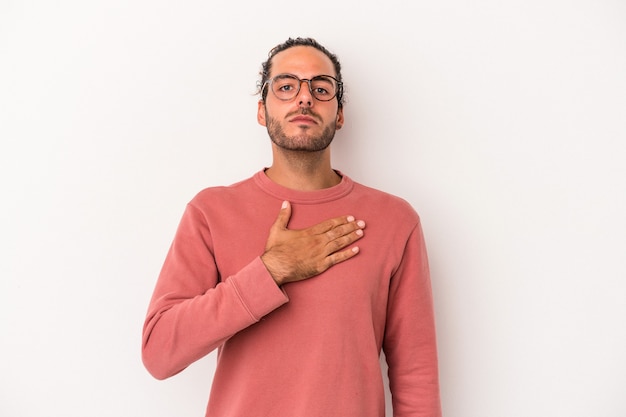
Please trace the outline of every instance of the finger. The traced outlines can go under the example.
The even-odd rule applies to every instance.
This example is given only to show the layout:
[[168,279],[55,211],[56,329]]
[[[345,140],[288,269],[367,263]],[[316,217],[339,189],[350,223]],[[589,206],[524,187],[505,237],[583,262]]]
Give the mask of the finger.
[[272,227],[281,230],[287,229],[291,214],[291,204],[287,201],[283,201],[281,208],[277,217]]
[[353,216],[349,215],[350,216],[342,216],[326,220],[316,225],[312,226],[309,230],[312,234],[323,234],[339,226],[341,226],[354,221],[355,220]]
[[327,253],[330,255],[335,252],[342,250],[363,237],[364,233],[362,229],[357,229],[350,233],[337,238],[331,241],[330,240],[326,246]]
[[345,261],[355,256],[359,253],[360,249],[358,246],[354,246],[354,247],[341,251],[333,253],[327,257],[328,269],[332,266]]
[[348,235],[353,232],[357,231],[360,237],[363,233],[362,229],[366,228],[365,227],[365,222],[361,220],[357,221],[350,221],[350,223],[340,225],[332,229],[325,233],[325,234],[329,242],[342,237]]

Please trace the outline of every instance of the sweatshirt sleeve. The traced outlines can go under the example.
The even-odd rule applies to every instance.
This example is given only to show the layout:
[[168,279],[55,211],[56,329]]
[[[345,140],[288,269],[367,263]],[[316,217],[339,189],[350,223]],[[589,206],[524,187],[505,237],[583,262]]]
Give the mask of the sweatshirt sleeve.
[[230,277],[220,277],[213,254],[213,248],[210,231],[203,214],[190,203],[184,213],[158,279],[149,307],[143,329],[142,356],[145,367],[156,379],[165,379],[180,372],[192,363],[208,354],[233,335],[258,321],[264,316],[287,302],[288,298],[276,284],[258,256],[240,271]]
[[389,297],[387,321],[383,348],[388,365],[389,381],[393,407],[394,417],[441,417],[439,389],[438,365],[432,293],[427,256],[421,227],[419,222],[407,241],[402,261],[391,281]]

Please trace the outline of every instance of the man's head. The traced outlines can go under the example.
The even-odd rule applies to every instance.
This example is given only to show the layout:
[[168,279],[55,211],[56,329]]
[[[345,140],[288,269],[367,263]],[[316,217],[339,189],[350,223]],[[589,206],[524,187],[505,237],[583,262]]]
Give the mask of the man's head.
[[312,39],[297,38],[289,40],[273,49],[263,67],[257,118],[259,123],[266,127],[274,145],[281,149],[291,151],[319,152],[325,150],[333,140],[335,131],[343,127],[342,89],[340,65],[336,57]]
[[[261,100],[265,101],[269,91],[267,86],[272,69],[273,59],[276,55],[292,47],[305,46],[312,47],[325,54],[331,62],[334,68],[334,74],[326,74],[335,77],[338,82],[342,83],[341,65],[336,55],[332,53],[314,39],[310,38],[290,38],[286,41],[278,45],[271,49],[268,55],[268,59],[262,63],[262,68],[260,74],[260,80],[258,84],[259,92],[261,95]],[[343,94],[343,88],[341,85],[337,98],[339,108],[342,108],[344,103]]]

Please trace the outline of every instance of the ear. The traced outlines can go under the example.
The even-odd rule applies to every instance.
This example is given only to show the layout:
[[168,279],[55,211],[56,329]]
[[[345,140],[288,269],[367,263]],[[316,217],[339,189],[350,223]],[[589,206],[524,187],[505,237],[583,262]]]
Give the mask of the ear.
[[265,103],[263,100],[259,100],[258,102],[257,119],[258,123],[263,126],[267,126],[266,123],[266,116]]
[[336,122],[336,130],[337,130],[341,129],[344,123],[344,121],[343,108],[339,108],[337,113]]

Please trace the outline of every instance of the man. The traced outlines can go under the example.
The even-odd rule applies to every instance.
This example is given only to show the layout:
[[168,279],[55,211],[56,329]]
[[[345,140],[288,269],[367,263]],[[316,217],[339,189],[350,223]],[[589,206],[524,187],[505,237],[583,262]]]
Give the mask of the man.
[[382,417],[385,412],[383,382],[378,359],[383,348],[386,355],[395,417],[441,415],[432,298],[426,253],[418,215],[404,200],[353,182],[348,176],[331,168],[329,146],[336,132],[344,123],[341,68],[337,58],[313,39],[291,39],[273,49],[263,66],[257,122],[266,127],[272,142],[273,165],[236,185],[204,189],[188,204],[158,280],[143,331],[143,361],[148,370],[158,379],[170,377],[217,348],[218,356],[206,417]]

